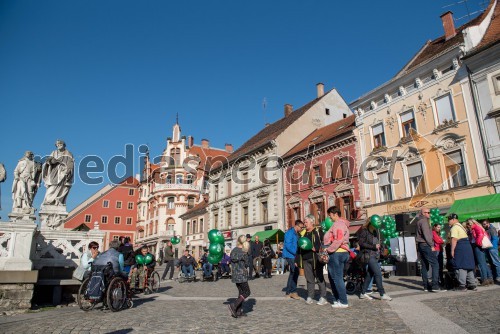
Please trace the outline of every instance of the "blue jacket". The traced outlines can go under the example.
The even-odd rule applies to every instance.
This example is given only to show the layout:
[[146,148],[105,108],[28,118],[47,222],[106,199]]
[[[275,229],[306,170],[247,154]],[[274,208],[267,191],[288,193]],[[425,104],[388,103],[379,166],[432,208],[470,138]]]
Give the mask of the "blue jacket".
[[295,258],[297,252],[298,244],[298,235],[295,230],[294,227],[290,227],[285,234],[284,241],[283,254],[283,258]]

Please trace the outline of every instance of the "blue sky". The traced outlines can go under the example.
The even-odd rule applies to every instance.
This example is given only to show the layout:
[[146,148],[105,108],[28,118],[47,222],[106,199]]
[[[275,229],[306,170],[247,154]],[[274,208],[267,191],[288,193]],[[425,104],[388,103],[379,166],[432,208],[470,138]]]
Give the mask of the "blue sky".
[[[162,1],[110,1],[18,1],[2,0],[0,7],[0,160],[7,168],[8,180],[0,185],[2,193],[0,215],[5,220],[11,209],[12,171],[25,150],[32,150],[38,155],[51,154],[56,139],[64,139],[77,161],[88,155],[99,155],[106,163],[113,155],[123,155],[126,143],[149,145],[152,155],[161,154],[178,113],[183,135],[193,135],[196,143],[206,137],[215,148],[231,142],[237,148],[266,124],[282,117],[284,104],[289,103],[296,109],[316,97],[316,83],[324,82],[326,91],[334,87],[349,102],[388,80],[416,53],[426,40],[443,35],[439,14],[451,9],[459,19],[467,14],[465,5],[446,0],[397,1],[393,0],[376,1]],[[69,210],[105,185],[87,186],[77,179],[68,199]],[[483,0],[468,0],[470,13],[480,9]],[[40,189],[34,205],[39,208],[45,191]],[[456,21],[456,27],[466,22],[467,17]],[[268,103],[263,111],[263,99]]]

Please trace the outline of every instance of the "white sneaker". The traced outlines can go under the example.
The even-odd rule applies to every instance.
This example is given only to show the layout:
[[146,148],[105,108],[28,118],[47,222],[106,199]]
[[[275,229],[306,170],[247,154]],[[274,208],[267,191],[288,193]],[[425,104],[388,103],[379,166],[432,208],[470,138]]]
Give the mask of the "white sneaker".
[[335,308],[347,308],[350,306],[347,304],[343,304],[339,302],[335,304],[332,304],[332,307]]
[[368,295],[374,294],[373,293],[373,291],[371,290],[369,290],[364,293]]
[[364,294],[360,294],[359,298],[361,299],[372,300],[374,299],[369,295],[365,293]]
[[328,304],[328,302],[325,298],[321,297],[317,303],[317,305],[321,305],[322,306]]
[[380,298],[381,300],[390,301],[393,299],[388,295],[386,294],[383,295],[381,295]]
[[308,297],[306,301],[306,304],[313,304],[314,302],[314,300],[312,298]]

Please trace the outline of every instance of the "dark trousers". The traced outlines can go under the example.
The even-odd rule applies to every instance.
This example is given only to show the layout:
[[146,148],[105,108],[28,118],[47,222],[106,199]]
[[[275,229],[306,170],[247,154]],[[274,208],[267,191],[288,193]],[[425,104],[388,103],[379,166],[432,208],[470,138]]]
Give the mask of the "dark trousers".
[[[421,270],[421,274],[423,282],[424,288],[426,289],[439,290],[439,266],[437,257],[434,255],[430,246],[424,243],[418,243],[418,253],[419,251],[422,266]],[[428,271],[430,267],[432,270],[432,286],[430,285],[428,277]]]
[[248,283],[249,282],[244,282],[242,283],[236,283],[236,285],[238,289],[239,296],[243,296],[245,299],[249,297],[251,293]]
[[162,279],[165,279],[166,276],[171,268],[170,275],[169,279],[172,279],[174,274],[174,260],[170,260],[166,262],[166,266],[162,275]]
[[248,269],[249,273],[249,279],[252,279],[253,275],[253,258],[250,254],[249,257],[249,265]]
[[370,282],[373,278],[377,287],[378,291],[381,296],[385,294],[385,293],[382,282],[382,275],[381,270],[379,266],[378,261],[374,256],[371,256],[367,265],[367,270],[364,282],[363,291],[363,293],[366,293],[370,284]]
[[270,257],[265,257],[267,258],[262,258],[262,262],[265,272],[266,275],[271,276],[272,268],[272,261]]
[[438,261],[439,267],[439,283],[440,285],[444,285],[444,273],[443,275],[444,264],[443,251],[434,251],[434,255],[435,254]]
[[295,293],[297,288],[297,284],[299,273],[299,268],[296,267],[293,258],[285,258],[285,261],[288,263],[290,272],[287,283],[286,289],[286,293],[287,295],[293,293]]

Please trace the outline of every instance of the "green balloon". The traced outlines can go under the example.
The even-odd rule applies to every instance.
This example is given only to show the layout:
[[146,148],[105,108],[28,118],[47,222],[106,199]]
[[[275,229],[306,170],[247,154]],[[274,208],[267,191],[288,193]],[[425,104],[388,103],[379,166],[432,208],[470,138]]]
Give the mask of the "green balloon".
[[175,236],[172,238],[171,239],[171,243],[174,245],[178,244],[180,242],[180,238]]
[[214,265],[219,263],[220,262],[222,258],[222,254],[218,255],[214,254],[209,254],[207,257],[208,262],[209,262]]
[[145,259],[143,255],[141,254],[139,254],[135,256],[135,260],[137,264],[142,265],[146,264],[145,263]]
[[153,255],[148,253],[144,258],[144,264],[146,265],[150,264],[153,260]]
[[219,230],[215,229],[213,229],[208,232],[208,238],[211,244],[212,243],[223,244],[224,242],[224,238],[222,234]]
[[222,245],[218,243],[211,243],[209,246],[209,254],[216,256],[222,255],[223,253],[223,245]]
[[301,237],[300,239],[299,237],[298,243],[299,247],[304,250],[312,250],[312,243],[310,239],[305,237]]
[[323,232],[327,232],[333,225],[333,221],[328,217],[321,223],[321,226],[323,230]]
[[372,215],[370,218],[370,223],[373,227],[377,228],[377,229],[381,227],[381,220],[382,220],[380,216],[378,215]]

